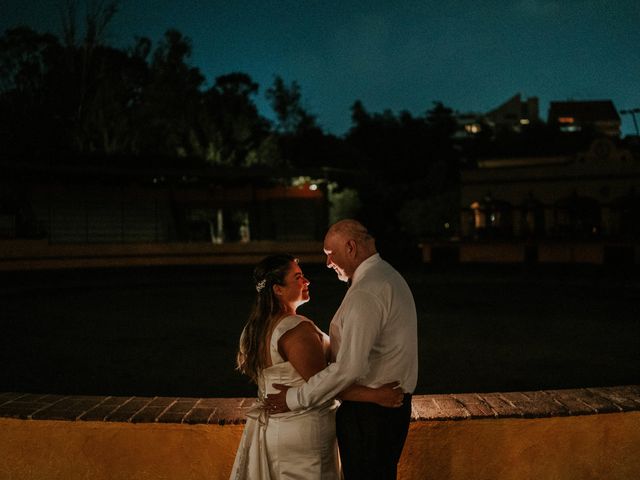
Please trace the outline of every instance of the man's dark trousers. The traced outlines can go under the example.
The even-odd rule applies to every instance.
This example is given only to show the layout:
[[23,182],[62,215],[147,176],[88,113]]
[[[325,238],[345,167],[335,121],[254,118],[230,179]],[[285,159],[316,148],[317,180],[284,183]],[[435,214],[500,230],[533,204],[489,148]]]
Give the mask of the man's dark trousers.
[[371,403],[344,401],[338,409],[336,416],[336,430],[343,472],[345,480],[367,479],[396,480],[397,466],[405,441],[408,431],[411,413],[411,395],[406,394],[401,408],[387,408]]

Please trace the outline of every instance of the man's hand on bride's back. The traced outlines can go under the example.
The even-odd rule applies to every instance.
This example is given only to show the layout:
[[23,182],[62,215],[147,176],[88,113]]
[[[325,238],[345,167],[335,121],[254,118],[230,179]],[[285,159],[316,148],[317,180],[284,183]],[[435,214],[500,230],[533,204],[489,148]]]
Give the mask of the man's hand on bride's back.
[[288,386],[279,384],[273,384],[273,387],[280,391],[277,393],[268,394],[265,400],[265,410],[272,414],[284,413],[290,411],[287,405],[286,400],[286,395],[289,388]]

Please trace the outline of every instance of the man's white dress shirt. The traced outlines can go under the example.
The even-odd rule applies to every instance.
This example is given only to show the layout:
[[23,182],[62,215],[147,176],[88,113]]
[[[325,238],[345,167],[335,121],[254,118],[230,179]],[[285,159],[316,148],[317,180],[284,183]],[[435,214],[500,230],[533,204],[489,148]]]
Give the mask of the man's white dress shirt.
[[404,393],[412,393],[416,386],[418,370],[417,331],[417,316],[413,296],[405,280],[392,266],[375,254],[360,264],[354,273],[352,283],[330,325],[332,364],[309,379],[304,386],[288,389],[286,399],[288,407],[293,410],[314,406],[336,397],[343,390],[355,383],[371,387],[376,387],[398,380]]

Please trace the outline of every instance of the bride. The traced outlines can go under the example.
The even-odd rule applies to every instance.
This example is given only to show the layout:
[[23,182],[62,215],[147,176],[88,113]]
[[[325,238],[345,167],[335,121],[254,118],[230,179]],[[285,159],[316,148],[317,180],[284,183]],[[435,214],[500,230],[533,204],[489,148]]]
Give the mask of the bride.
[[[270,385],[277,384],[296,387],[327,366],[329,355],[329,339],[311,320],[296,314],[297,307],[309,301],[309,281],[305,278],[296,258],[285,254],[267,256],[254,269],[254,281],[257,294],[255,304],[241,335],[237,362],[239,370],[250,377],[258,386],[258,402],[249,410],[245,427],[232,470],[230,479],[283,479],[340,480],[340,470],[335,431],[335,411],[338,404],[335,399],[319,406],[299,411],[274,414],[263,408],[263,401],[268,393],[278,393]],[[402,393],[393,383],[374,389],[354,384],[339,395],[341,399],[376,403],[388,407],[398,406],[402,400]]]

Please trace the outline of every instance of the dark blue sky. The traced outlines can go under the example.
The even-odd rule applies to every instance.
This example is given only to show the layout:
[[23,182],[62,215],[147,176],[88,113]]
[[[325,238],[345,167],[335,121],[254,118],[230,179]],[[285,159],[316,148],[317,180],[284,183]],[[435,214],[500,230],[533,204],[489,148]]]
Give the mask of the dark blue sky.
[[[459,112],[486,112],[515,94],[540,97],[541,116],[546,119],[549,100],[612,99],[618,109],[640,107],[640,0],[557,0],[422,1],[246,0],[208,1],[130,0],[121,2],[120,9],[110,25],[108,42],[116,46],[129,46],[135,36],[146,36],[156,42],[168,28],[176,28],[193,40],[192,64],[200,68],[210,85],[218,75],[240,70],[251,75],[262,87],[256,102],[264,115],[272,116],[264,95],[277,73],[288,83],[295,80],[301,85],[304,104],[326,130],[342,135],[350,126],[350,106],[359,98],[370,112],[406,110],[420,115],[437,100]],[[0,0],[0,30],[23,22],[39,31],[60,32],[59,7],[64,1]],[[623,115],[623,133],[634,133],[631,118]]]

